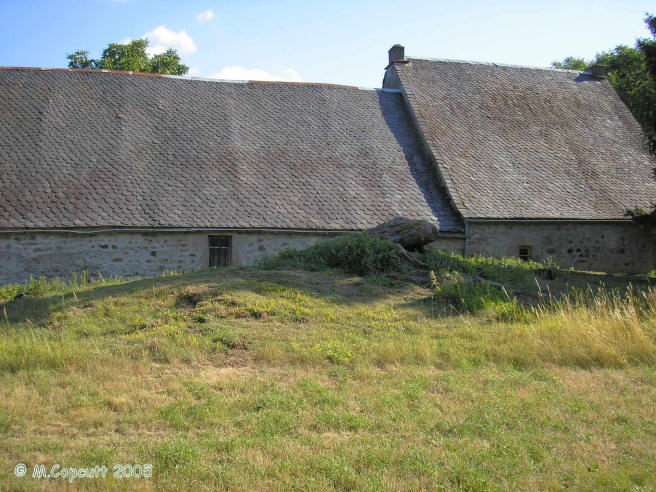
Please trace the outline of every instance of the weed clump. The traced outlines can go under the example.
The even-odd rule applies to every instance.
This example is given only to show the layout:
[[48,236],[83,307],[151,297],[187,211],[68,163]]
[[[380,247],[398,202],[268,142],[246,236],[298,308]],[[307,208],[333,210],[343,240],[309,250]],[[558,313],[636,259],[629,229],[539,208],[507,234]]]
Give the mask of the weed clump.
[[479,275],[487,279],[503,283],[511,283],[515,285],[530,284],[534,282],[535,275],[538,270],[551,269],[556,267],[550,261],[544,264],[533,261],[527,261],[517,258],[501,258],[477,256],[464,256],[453,253],[441,251],[430,251],[426,257],[426,262],[432,270],[439,271],[459,272],[471,275]]
[[67,292],[73,289],[84,289],[98,286],[113,285],[127,281],[117,276],[111,276],[105,277],[99,272],[94,278],[86,269],[80,274],[73,272],[69,280],[61,278],[49,278],[42,276],[37,278],[30,276],[28,281],[24,284],[14,283],[10,283],[0,286],[0,300],[9,300],[24,297],[22,296],[39,297]]
[[332,340],[322,344],[318,344],[314,347],[314,351],[318,354],[325,357],[332,365],[346,365],[350,363],[355,359],[355,355],[352,350],[348,346],[341,342]]
[[291,249],[284,250],[275,256],[266,258],[256,263],[255,268],[274,270],[298,268],[313,271],[324,270],[330,268],[339,268],[347,272],[364,275],[399,271],[403,269],[403,264],[391,241],[374,236],[370,236],[365,233],[353,233],[330,240],[321,242],[305,250]]
[[434,298],[445,306],[459,312],[472,314],[487,308],[495,312],[514,312],[517,305],[516,299],[510,297],[504,289],[492,285],[484,280],[474,280],[464,275],[460,272],[454,272],[445,270],[440,272],[431,272],[431,286],[434,292]]

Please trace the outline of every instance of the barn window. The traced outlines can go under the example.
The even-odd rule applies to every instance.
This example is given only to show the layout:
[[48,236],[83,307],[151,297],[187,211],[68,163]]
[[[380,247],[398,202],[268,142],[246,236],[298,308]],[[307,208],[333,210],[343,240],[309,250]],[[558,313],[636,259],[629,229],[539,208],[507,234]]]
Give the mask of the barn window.
[[532,258],[532,247],[530,246],[520,246],[519,249],[519,258],[525,261],[530,261]]
[[230,266],[231,262],[231,236],[219,235],[209,236],[209,267],[217,267]]

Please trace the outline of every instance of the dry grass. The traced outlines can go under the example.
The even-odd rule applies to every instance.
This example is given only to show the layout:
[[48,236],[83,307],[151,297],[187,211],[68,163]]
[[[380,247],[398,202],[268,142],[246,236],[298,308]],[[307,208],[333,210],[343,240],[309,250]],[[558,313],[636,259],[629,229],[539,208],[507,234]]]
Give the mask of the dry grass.
[[70,488],[111,489],[352,490],[471,490],[648,489],[656,487],[656,409],[656,339],[655,292],[647,288],[621,292],[599,291],[515,313],[512,321],[502,321],[496,312],[446,316],[428,290],[414,285],[326,272],[267,272],[248,270],[217,270],[163,278],[76,287],[75,295],[63,285],[57,292],[5,302],[7,321],[0,323],[0,489],[61,489],[68,482],[14,477],[14,464],[53,464],[78,467],[120,463],[153,463],[154,475],[149,479],[77,479]]

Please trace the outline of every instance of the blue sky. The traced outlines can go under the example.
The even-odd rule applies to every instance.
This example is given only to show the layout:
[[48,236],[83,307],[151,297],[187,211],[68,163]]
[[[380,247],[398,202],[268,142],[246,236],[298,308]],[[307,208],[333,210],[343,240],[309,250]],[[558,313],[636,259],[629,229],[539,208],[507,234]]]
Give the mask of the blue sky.
[[642,20],[646,11],[656,12],[654,1],[556,1],[552,2],[504,1],[453,2],[398,0],[313,2],[309,1],[111,0],[0,0],[0,66],[66,67],[66,54],[84,48],[97,57],[108,43],[148,35],[155,49],[176,48],[194,76],[228,78],[263,78],[335,83],[368,87],[380,87],[389,47],[395,43],[406,45],[406,55],[417,57],[461,59],[548,67],[551,61],[573,55],[589,58],[618,44],[634,44],[636,38],[649,36]]

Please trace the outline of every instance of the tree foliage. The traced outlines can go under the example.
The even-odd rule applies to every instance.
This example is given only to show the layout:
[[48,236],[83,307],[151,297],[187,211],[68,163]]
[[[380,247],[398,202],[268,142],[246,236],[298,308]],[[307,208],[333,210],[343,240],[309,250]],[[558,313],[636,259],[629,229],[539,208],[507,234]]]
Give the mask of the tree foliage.
[[594,64],[604,65],[608,71],[608,80],[643,128],[647,144],[652,152],[656,154],[656,17],[647,14],[645,21],[654,39],[639,39],[634,47],[620,45],[609,51],[597,54],[593,60],[587,61],[581,58],[567,57],[562,62],[556,61],[552,62],[552,66],[558,68],[567,68],[582,71]]
[[624,46],[617,46],[614,50],[597,55],[597,62],[605,65],[608,69],[608,80],[643,128],[647,142],[652,152],[656,152],[656,79],[648,72],[645,54],[640,49]]
[[634,222],[639,224],[653,227],[656,226],[656,203],[651,205],[651,211],[647,211],[639,207],[634,207],[636,208],[626,210],[625,217],[631,218]]
[[79,50],[72,54],[67,55],[69,68],[96,69],[119,70],[180,75],[188,73],[189,67],[181,63],[179,56],[175,50],[169,48],[166,52],[149,57],[146,51],[148,40],[138,39],[125,44],[117,43],[110,43],[104,50],[100,59],[90,59],[88,51],[84,50]]
[[99,68],[96,64],[98,60],[89,59],[89,55],[88,51],[84,50],[79,50],[72,54],[67,55],[69,62],[68,67],[71,68],[90,69],[94,69]]
[[588,64],[583,58],[578,58],[570,56],[566,58],[561,62],[557,61],[552,62],[552,66],[555,68],[564,69],[578,70],[583,71],[587,68]]
[[654,39],[639,39],[637,42],[637,46],[644,55],[647,69],[652,77],[656,79],[656,16],[647,15],[645,21]]

